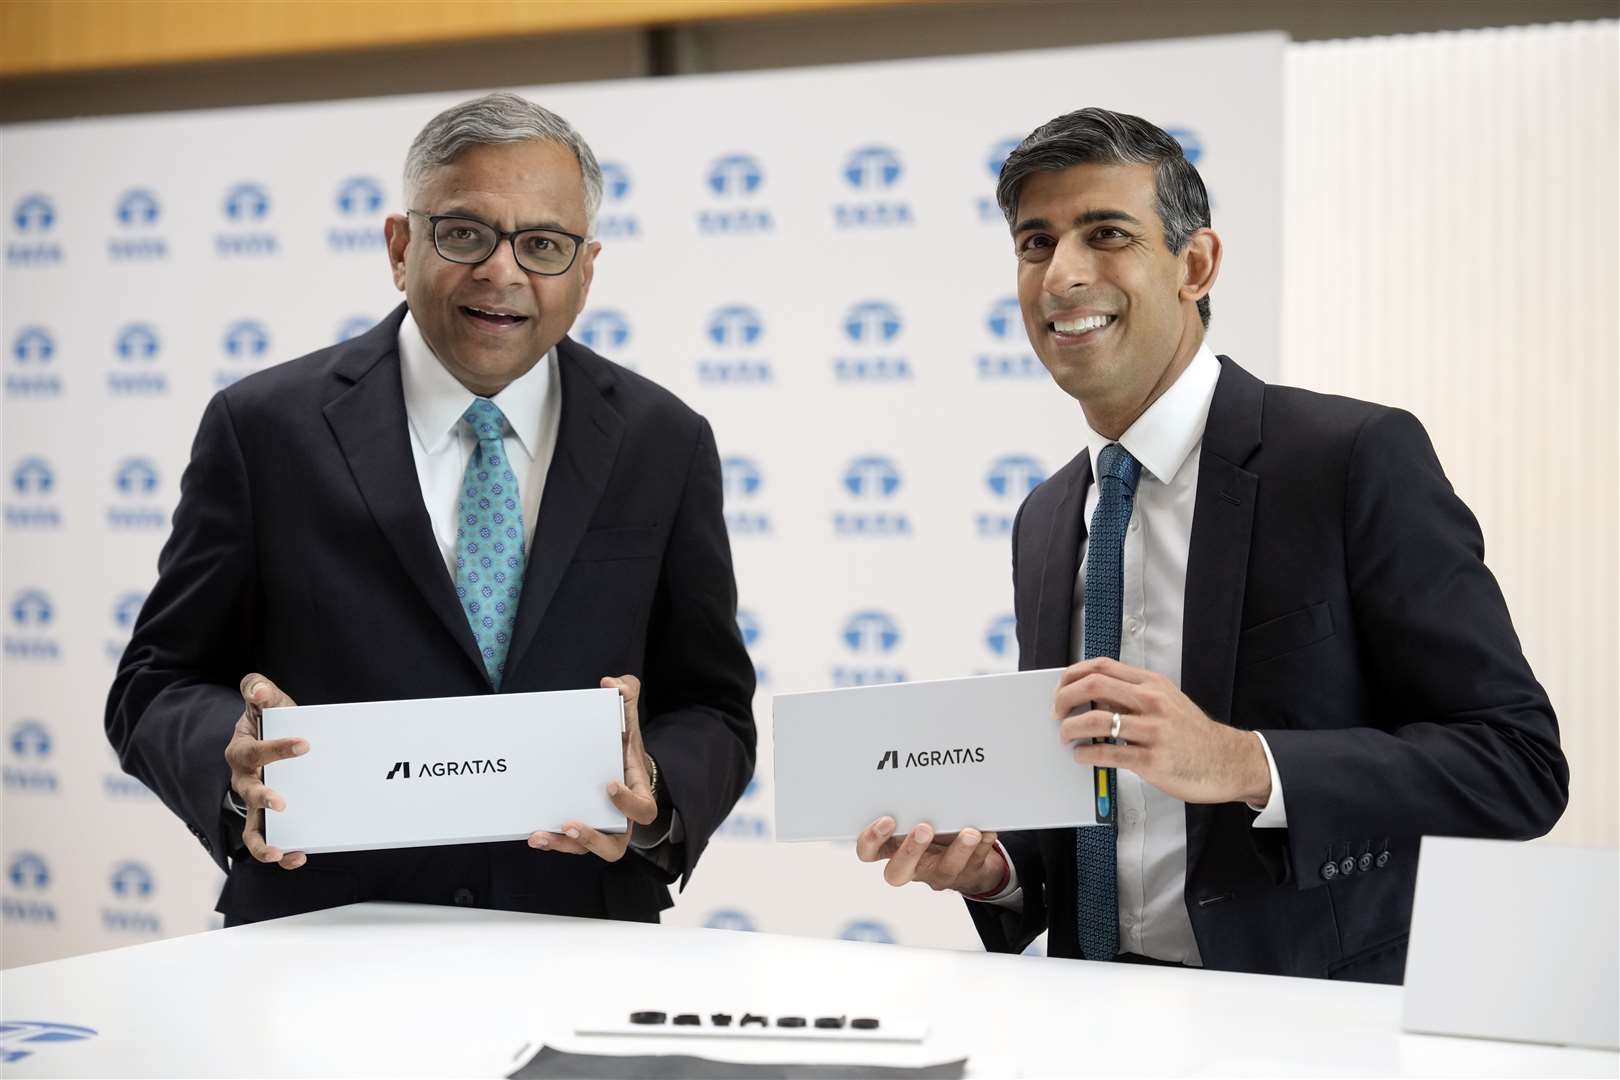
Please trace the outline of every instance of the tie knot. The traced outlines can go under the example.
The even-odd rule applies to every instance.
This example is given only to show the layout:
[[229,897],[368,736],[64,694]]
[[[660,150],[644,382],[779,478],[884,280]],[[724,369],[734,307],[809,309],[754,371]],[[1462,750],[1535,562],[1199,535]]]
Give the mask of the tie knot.
[[506,419],[499,406],[486,398],[475,398],[474,402],[464,411],[463,420],[473,429],[479,442],[492,441],[499,441],[503,438],[507,424]]
[[1126,491],[1134,493],[1139,479],[1140,471],[1140,463],[1118,443],[1110,443],[1100,451],[1097,469],[1099,482],[1106,478],[1110,478],[1120,481]]

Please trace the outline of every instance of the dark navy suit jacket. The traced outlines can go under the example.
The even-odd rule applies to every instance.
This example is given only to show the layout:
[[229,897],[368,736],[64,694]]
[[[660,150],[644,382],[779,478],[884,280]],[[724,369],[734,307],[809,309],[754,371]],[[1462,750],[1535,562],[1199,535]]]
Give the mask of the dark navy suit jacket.
[[[1186,904],[1204,965],[1214,969],[1399,983],[1403,973],[1420,837],[1426,834],[1524,839],[1542,835],[1557,821],[1567,801],[1568,773],[1552,708],[1522,654],[1500,590],[1485,565],[1478,523],[1450,487],[1421,424],[1407,412],[1263,383],[1224,357],[1203,440],[1186,579],[1181,689],[1214,720],[1263,733],[1273,751],[1286,804],[1287,829],[1252,829],[1255,813],[1242,803],[1186,806]],[[1091,466],[1085,451],[1028,496],[1015,521],[1013,540],[1015,609],[1022,670],[1062,667],[1070,663],[1072,607]],[[1052,956],[1078,957],[1074,830],[1001,834],[1024,889],[1023,912],[968,902],[987,949],[1019,952],[1044,929]]]
[[[175,812],[229,877],[218,908],[234,921],[249,921],[370,899],[398,899],[655,921],[675,876],[634,853],[617,862],[531,850],[523,842],[316,855],[290,873],[239,854],[241,819],[221,811],[230,776],[222,755],[242,706],[237,683],[248,671],[265,673],[301,705],[492,693],[432,530],[411,454],[396,340],[404,305],[367,334],[241,380],[213,397],[201,421],[156,584],[142,610],[109,696],[105,727],[126,771],[143,781]],[[566,338],[557,346],[562,400],[559,436],[538,515],[502,693],[595,687],[603,675],[639,675],[644,738],[685,835],[677,850],[684,879],[752,775],[756,736],[751,712],[755,675],[735,622],[736,592],[724,520],[718,455],[708,423],[660,387]]]

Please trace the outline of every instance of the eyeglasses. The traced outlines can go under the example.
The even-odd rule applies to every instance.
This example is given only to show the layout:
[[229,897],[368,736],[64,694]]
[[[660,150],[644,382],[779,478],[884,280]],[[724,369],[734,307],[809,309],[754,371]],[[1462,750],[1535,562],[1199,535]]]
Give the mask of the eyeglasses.
[[440,257],[457,264],[476,265],[488,260],[503,239],[510,241],[516,263],[525,271],[544,276],[555,276],[568,272],[585,240],[584,237],[554,229],[534,228],[503,232],[479,220],[460,216],[430,215],[408,209],[409,213],[424,218],[431,224],[434,246]]

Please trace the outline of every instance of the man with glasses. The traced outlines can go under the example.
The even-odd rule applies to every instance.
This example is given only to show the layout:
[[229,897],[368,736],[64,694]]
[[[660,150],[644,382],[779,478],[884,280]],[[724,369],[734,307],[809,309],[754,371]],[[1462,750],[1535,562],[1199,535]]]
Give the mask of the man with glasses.
[[[494,94],[450,108],[425,126],[406,155],[405,211],[385,223],[392,277],[407,301],[365,335],[244,379],[215,396],[204,414],[159,572],[113,684],[105,722],[123,764],[178,814],[229,877],[218,907],[232,924],[364,900],[385,899],[654,921],[741,793],[754,767],[753,670],[735,623],[736,591],[723,519],[719,460],[710,426],[672,395],[565,337],[587,298],[600,245],[588,239],[604,185],[592,150],[563,118],[511,94]],[[256,723],[263,707],[583,688],[615,685],[628,701],[624,776],[601,779],[628,827],[609,835],[577,822],[512,843],[307,855],[266,844],[262,816],[285,805],[261,780],[264,763],[321,750],[301,739],[259,740]]]

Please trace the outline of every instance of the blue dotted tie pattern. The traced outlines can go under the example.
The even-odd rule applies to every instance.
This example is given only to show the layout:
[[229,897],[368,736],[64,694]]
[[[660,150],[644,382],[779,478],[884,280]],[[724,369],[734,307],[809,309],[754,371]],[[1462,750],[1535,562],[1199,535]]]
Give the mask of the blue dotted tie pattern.
[[477,447],[468,463],[458,502],[455,592],[467,617],[492,685],[498,690],[502,682],[524,575],[523,522],[518,485],[502,444],[507,425],[503,412],[491,400],[476,398],[462,416],[477,438]]
[[[1119,659],[1123,582],[1123,548],[1140,472],[1139,462],[1118,443],[1110,443],[1099,453],[1096,470],[1099,496],[1090,526],[1084,588],[1083,660],[1101,656]],[[1077,927],[1081,954],[1085,959],[1111,961],[1118,952],[1117,827],[1112,823],[1080,827],[1075,831],[1078,884]],[[1107,769],[1107,793],[1112,800],[1117,790],[1115,770]]]

